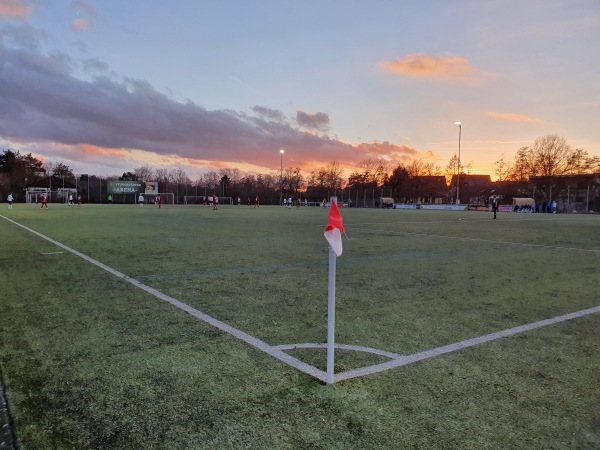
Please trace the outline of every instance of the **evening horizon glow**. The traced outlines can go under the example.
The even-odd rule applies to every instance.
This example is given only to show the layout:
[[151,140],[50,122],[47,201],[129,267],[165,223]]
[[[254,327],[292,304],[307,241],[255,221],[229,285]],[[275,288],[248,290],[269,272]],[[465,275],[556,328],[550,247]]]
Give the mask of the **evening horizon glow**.
[[552,134],[563,136],[571,146],[600,157],[600,90],[599,83],[600,4],[596,1],[462,1],[413,3],[340,1],[229,2],[221,4],[183,0],[175,6],[153,1],[52,1],[0,0],[0,146],[68,165],[74,172],[113,176],[143,166],[172,169],[180,166],[192,180],[207,171],[234,167],[246,172],[280,173],[280,149],[285,149],[285,167],[299,167],[305,174],[337,160],[347,176],[365,159],[379,159],[392,167],[418,159],[435,162],[442,170],[459,150],[455,120],[462,121],[461,156],[463,165],[471,165],[470,173],[493,174],[493,164],[503,156],[510,159],[520,147],[531,146],[537,137]]

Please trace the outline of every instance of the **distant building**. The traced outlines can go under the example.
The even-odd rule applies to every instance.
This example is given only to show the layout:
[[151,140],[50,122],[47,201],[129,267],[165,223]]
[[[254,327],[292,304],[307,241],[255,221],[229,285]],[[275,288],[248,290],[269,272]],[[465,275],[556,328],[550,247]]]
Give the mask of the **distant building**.
[[446,183],[445,176],[415,176],[410,179],[407,192],[407,198],[403,201],[407,203],[428,204],[439,204],[446,203],[449,199],[449,189]]
[[[494,189],[490,175],[479,175],[461,174],[459,178],[460,183],[459,196],[461,204],[485,204],[490,194],[490,191]],[[453,193],[453,199],[456,199],[457,175],[453,175],[451,181],[451,190]]]

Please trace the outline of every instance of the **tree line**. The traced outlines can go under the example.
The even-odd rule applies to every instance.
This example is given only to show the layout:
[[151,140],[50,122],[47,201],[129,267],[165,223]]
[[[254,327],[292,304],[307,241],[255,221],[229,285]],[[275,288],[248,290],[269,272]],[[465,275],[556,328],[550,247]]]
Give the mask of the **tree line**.
[[[86,200],[99,203],[105,200],[107,180],[157,181],[160,192],[173,192],[177,203],[182,203],[184,196],[216,195],[243,199],[259,195],[265,203],[279,203],[281,197],[308,198],[317,201],[344,190],[384,189],[393,193],[396,198],[410,198],[418,196],[423,177],[443,177],[450,193],[452,179],[457,173],[470,174],[472,163],[462,164],[454,154],[444,169],[430,160],[415,159],[408,163],[392,166],[380,159],[366,159],[360,162],[355,170],[346,179],[338,162],[334,161],[305,175],[299,167],[290,167],[264,174],[256,173],[244,173],[237,168],[231,169],[211,170],[192,180],[182,168],[168,169],[142,166],[117,176],[103,178],[95,175],[85,174],[76,176],[71,168],[63,163],[42,162],[30,153],[24,155],[9,149],[0,154],[0,193],[4,199],[10,191],[19,199],[24,190],[30,187],[47,187],[53,189],[64,187],[76,187]],[[600,157],[590,155],[585,150],[572,148],[563,137],[553,134],[537,138],[531,147],[520,147],[511,159],[503,155],[494,164],[494,175],[498,181],[510,181],[527,182],[531,176],[549,176],[600,173]]]

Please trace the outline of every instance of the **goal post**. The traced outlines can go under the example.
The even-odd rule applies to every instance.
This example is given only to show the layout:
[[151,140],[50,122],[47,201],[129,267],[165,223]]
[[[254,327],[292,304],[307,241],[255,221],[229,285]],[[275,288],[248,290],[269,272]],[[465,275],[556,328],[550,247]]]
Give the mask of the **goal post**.
[[51,190],[47,188],[28,188],[26,192],[26,203],[37,203],[41,202],[42,195],[45,195],[48,203],[61,203],[68,204],[69,195],[72,195],[74,200],[76,199],[77,195],[77,190],[73,188],[66,188],[55,190]]
[[[213,196],[184,196],[184,205],[199,205],[201,206],[206,204],[207,206],[212,204]],[[219,206],[224,205],[233,205],[233,197],[225,197],[217,196]]]
[[174,205],[174,193],[144,193],[145,203],[149,203],[154,204],[156,203],[156,197],[161,196],[164,204],[169,204]]

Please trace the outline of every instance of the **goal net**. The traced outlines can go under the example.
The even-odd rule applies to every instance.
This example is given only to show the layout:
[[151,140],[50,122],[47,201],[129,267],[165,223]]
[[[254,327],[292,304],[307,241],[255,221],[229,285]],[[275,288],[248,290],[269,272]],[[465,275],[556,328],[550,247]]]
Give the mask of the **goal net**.
[[67,188],[55,190],[51,190],[47,188],[29,188],[26,192],[26,203],[37,203],[41,202],[42,195],[45,195],[48,203],[63,203],[68,204],[69,196],[72,196],[74,202],[76,201],[77,195],[77,189]]
[[163,204],[169,204],[174,205],[174,194],[172,193],[144,193],[143,196],[144,194],[145,203],[153,204],[157,204],[156,198],[161,195],[163,202]]
[[[206,204],[207,206],[212,204],[213,196],[184,196],[184,205],[199,205],[201,206]],[[221,205],[233,205],[233,197],[223,197],[217,196],[218,204]]]

